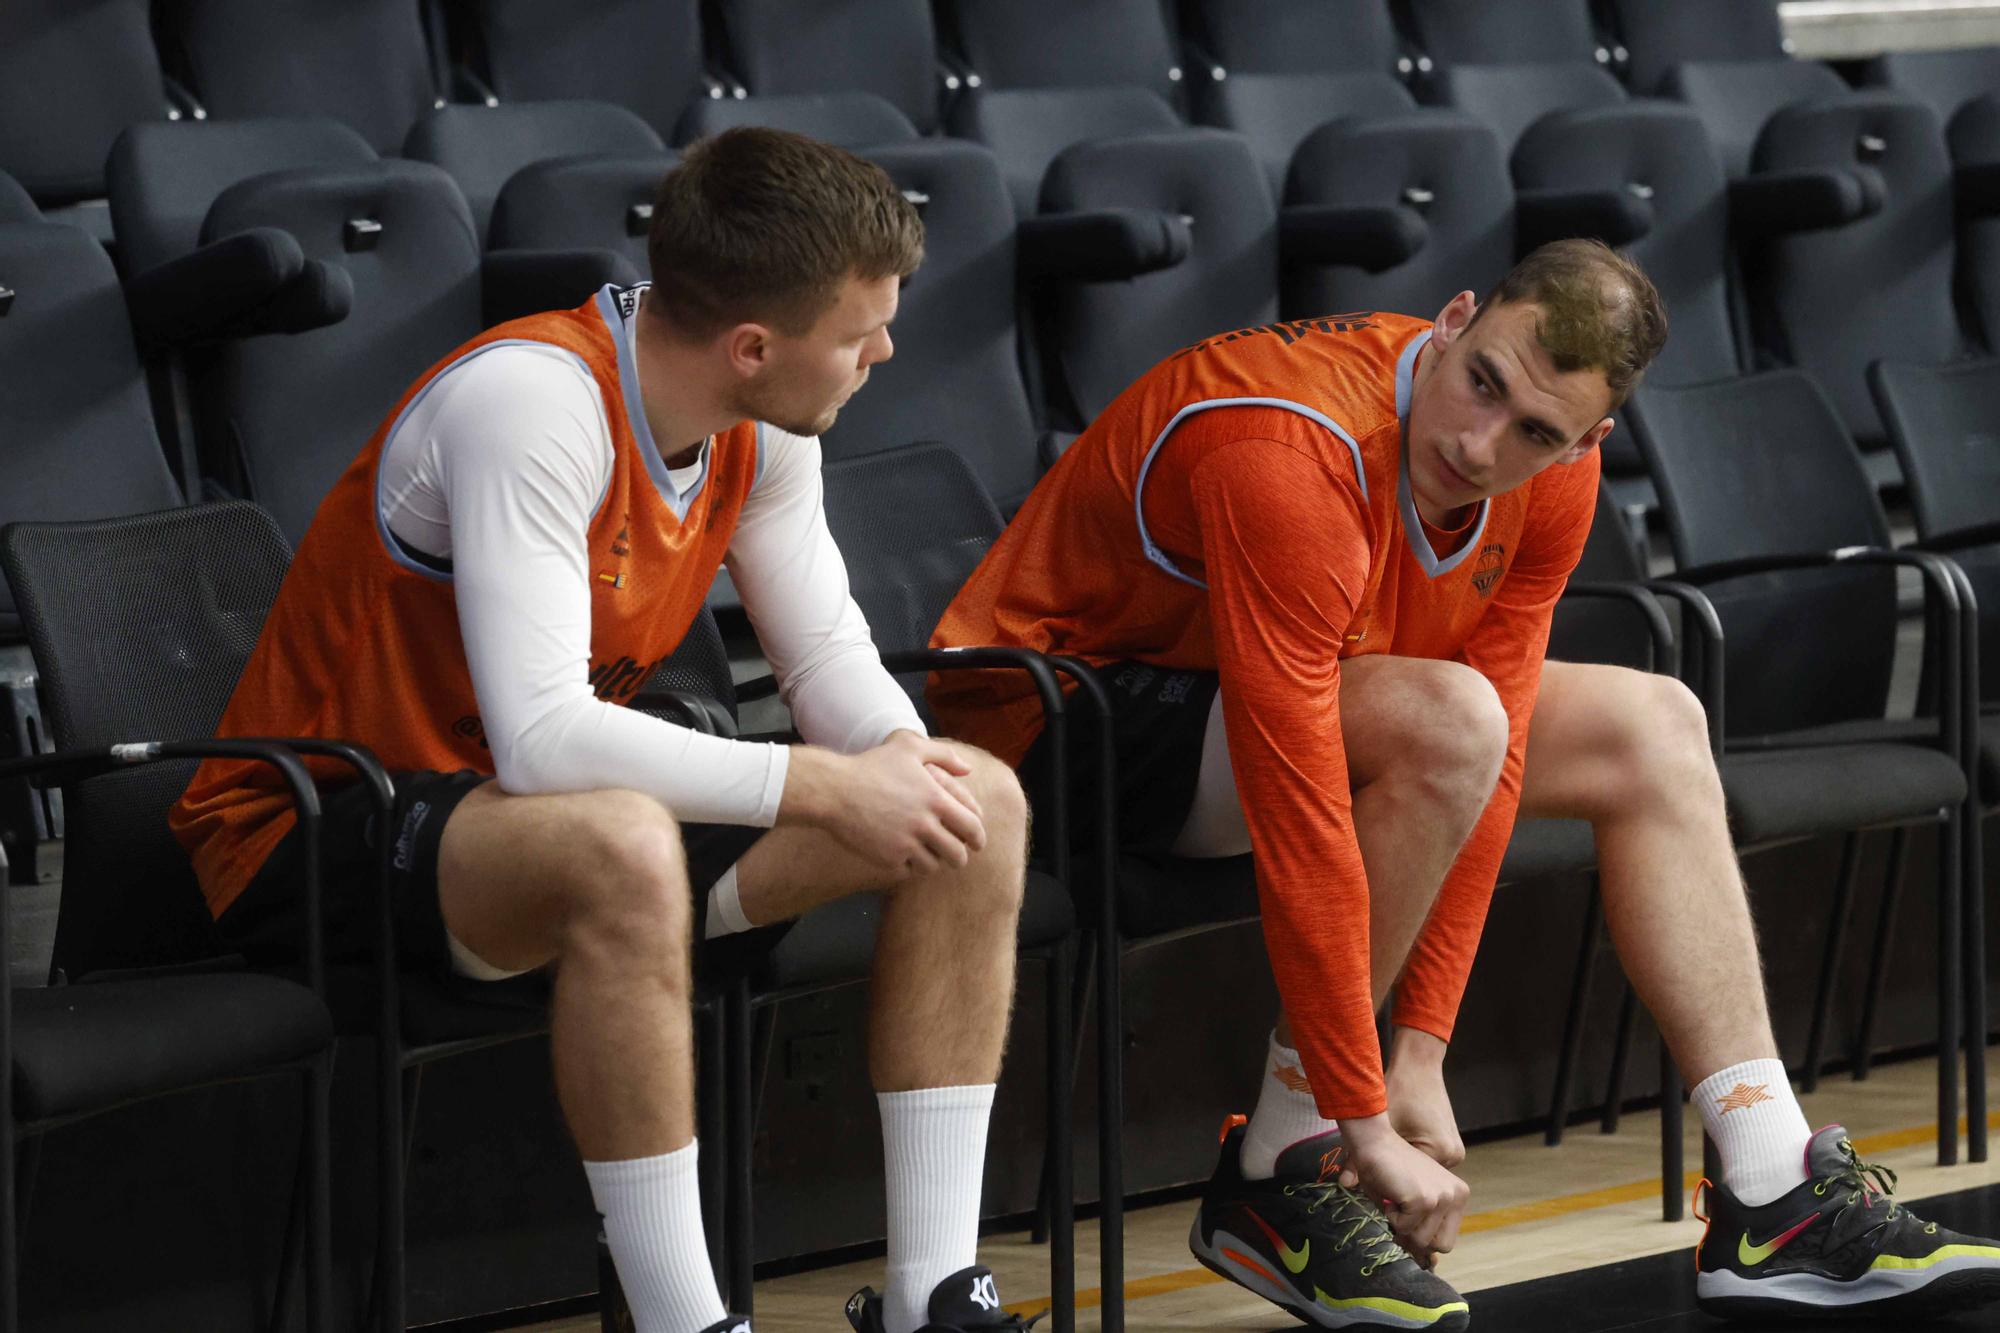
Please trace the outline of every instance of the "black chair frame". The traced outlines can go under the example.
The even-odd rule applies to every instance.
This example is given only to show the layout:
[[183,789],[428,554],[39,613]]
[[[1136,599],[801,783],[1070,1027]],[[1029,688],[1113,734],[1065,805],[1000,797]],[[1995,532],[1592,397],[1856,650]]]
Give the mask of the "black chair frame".
[[[266,1069],[188,1084],[82,1112],[28,1121],[17,1120],[14,1108],[11,987],[0,985],[0,1333],[16,1333],[20,1327],[18,1306],[19,1242],[32,1198],[41,1139],[47,1132],[131,1105],[180,1093],[283,1076],[299,1077],[303,1094],[299,1160],[269,1324],[278,1328],[288,1304],[291,1259],[303,1225],[306,1320],[310,1333],[321,1333],[330,1326],[327,1304],[332,1289],[331,1252],[329,1096],[334,1054],[330,1045],[307,1058]],[[288,746],[263,740],[204,739],[187,741],[135,742],[101,748],[54,751],[0,762],[0,782],[23,778],[43,786],[77,781],[137,765],[191,759],[227,758],[256,760],[277,768],[292,797],[306,854],[304,890],[308,908],[304,927],[307,986],[323,1000],[325,992],[319,863],[321,809],[310,774]],[[0,910],[0,957],[7,949],[7,913]],[[116,980],[78,983],[116,985]]]

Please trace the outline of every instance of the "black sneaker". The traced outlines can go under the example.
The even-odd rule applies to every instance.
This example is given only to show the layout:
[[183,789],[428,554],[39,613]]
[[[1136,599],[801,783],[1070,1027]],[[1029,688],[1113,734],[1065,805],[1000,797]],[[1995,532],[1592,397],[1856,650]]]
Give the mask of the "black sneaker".
[[1703,1241],[1697,1248],[1697,1297],[1702,1310],[1719,1317],[1875,1316],[1892,1311],[1900,1316],[1925,1318],[1969,1310],[2000,1299],[2000,1244],[1955,1233],[1923,1220],[1890,1200],[1895,1172],[1861,1162],[1841,1125],[1818,1130],[1806,1148],[1807,1180],[1777,1200],[1756,1208],[1743,1205],[1727,1189],[1703,1180],[1709,1210]]
[[[958,1333],[962,1330],[997,1330],[1026,1333],[1041,1316],[1027,1319],[1003,1311],[992,1273],[987,1267],[975,1265],[944,1279],[933,1290],[928,1303],[928,1320],[916,1333]],[[845,1307],[849,1323],[857,1333],[884,1333],[882,1296],[866,1286],[851,1297]]]
[[1239,1171],[1243,1118],[1234,1116],[1226,1126],[1219,1165],[1206,1190],[1188,1242],[1195,1257],[1208,1268],[1318,1327],[1464,1330],[1470,1322],[1468,1305],[1451,1286],[1419,1264],[1393,1240],[1387,1218],[1373,1202],[1338,1183],[1343,1146],[1338,1131],[1303,1140],[1281,1153],[1273,1180],[1246,1181]]
[[732,1315],[702,1331],[702,1333],[753,1333],[751,1321],[747,1318]]

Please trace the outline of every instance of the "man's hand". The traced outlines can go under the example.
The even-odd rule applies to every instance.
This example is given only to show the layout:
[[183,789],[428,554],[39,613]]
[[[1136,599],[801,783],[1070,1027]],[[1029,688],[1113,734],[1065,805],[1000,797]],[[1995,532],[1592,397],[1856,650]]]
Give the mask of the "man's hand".
[[778,822],[818,826],[883,873],[888,882],[934,873],[945,866],[963,867],[987,842],[980,806],[962,780],[972,769],[957,747],[900,730],[874,749],[850,757],[803,746],[792,748]]
[[1465,1151],[1443,1078],[1442,1061],[1446,1043],[1426,1032],[1399,1027],[1394,1034],[1386,1080],[1390,1123],[1401,1138],[1450,1170],[1464,1161]]
[[1436,1255],[1453,1249],[1470,1190],[1461,1179],[1401,1138],[1384,1115],[1341,1121],[1341,1132],[1349,1154],[1340,1182],[1383,1204],[1385,1214],[1399,1242],[1427,1267],[1434,1265]]

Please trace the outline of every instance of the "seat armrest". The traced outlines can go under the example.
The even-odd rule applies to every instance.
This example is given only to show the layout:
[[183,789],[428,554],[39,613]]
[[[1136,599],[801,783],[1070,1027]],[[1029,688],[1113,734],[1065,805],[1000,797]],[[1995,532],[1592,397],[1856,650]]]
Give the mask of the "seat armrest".
[[1427,223],[1416,210],[1400,205],[1364,206],[1290,204],[1280,212],[1280,247],[1285,265],[1351,266],[1379,274],[1408,261],[1422,250],[1430,238]]
[[1649,234],[1655,223],[1655,211],[1649,197],[1642,197],[1629,189],[1597,188],[1589,189],[1527,189],[1517,193],[1517,249],[1524,254],[1552,241],[1581,237],[1600,240],[1613,247],[1625,246]]
[[127,304],[136,335],[146,344],[182,347],[260,334],[303,332],[337,323],[348,315],[353,301],[352,280],[343,266],[307,259],[295,237],[277,228],[258,227],[222,238],[134,277],[126,286]]
[[719,701],[690,691],[672,690],[643,690],[627,702],[627,706],[645,712],[666,715],[664,719],[689,729],[728,739],[737,738],[737,722]]
[[126,768],[185,759],[239,759],[264,763],[276,768],[290,794],[304,841],[305,919],[305,960],[309,985],[323,1000],[325,995],[324,924],[320,872],[321,807],[314,782],[292,746],[262,739],[204,738],[184,740],[127,742],[103,747],[67,749],[0,760],[0,781],[19,777],[45,785],[76,782]]
[[1828,552],[1764,556],[1725,561],[1678,571],[1680,581],[1698,586],[1756,574],[1857,565],[1887,566],[1914,569],[1924,582],[1926,610],[1924,644],[1928,659],[1940,663],[1938,687],[1940,746],[1963,764],[1968,762],[1968,730],[1964,710],[1969,699],[1968,682],[1976,682],[1977,612],[1968,602],[1969,585],[1960,569],[1947,557],[1926,551],[1853,545]]
[[1631,606],[1646,629],[1652,670],[1658,674],[1678,675],[1678,652],[1671,626],[1658,602],[1649,589],[1636,583],[1586,581],[1567,583],[1562,595],[1564,600],[1573,598],[1622,602]]
[[1828,229],[1850,224],[1879,212],[1886,199],[1886,186],[1878,172],[1867,167],[1758,174],[1734,180],[1729,184],[1729,203],[1732,228],[1745,237],[1769,236]]
[[1021,222],[1017,231],[1018,261],[1023,277],[1091,282],[1123,280],[1170,268],[1186,260],[1192,249],[1192,219],[1156,209],[1107,209],[1033,216]]

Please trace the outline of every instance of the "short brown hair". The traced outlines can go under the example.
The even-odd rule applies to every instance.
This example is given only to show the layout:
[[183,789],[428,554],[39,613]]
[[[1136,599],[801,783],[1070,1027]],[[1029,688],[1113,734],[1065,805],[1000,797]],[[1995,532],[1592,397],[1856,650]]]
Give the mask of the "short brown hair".
[[1543,245],[1525,258],[1490,292],[1479,311],[1506,303],[1525,302],[1539,306],[1538,340],[1564,374],[1592,368],[1603,372],[1613,396],[1612,409],[1623,405],[1667,340],[1668,320],[1657,289],[1636,262],[1597,240],[1569,239]]
[[881,168],[840,149],[797,134],[760,127],[733,128],[686,148],[681,164],[665,176],[657,192],[647,246],[653,286],[647,305],[689,338],[708,338],[745,319],[767,322],[790,334],[803,334],[834,304],[844,278],[908,277],[923,258],[923,227],[916,211]]

